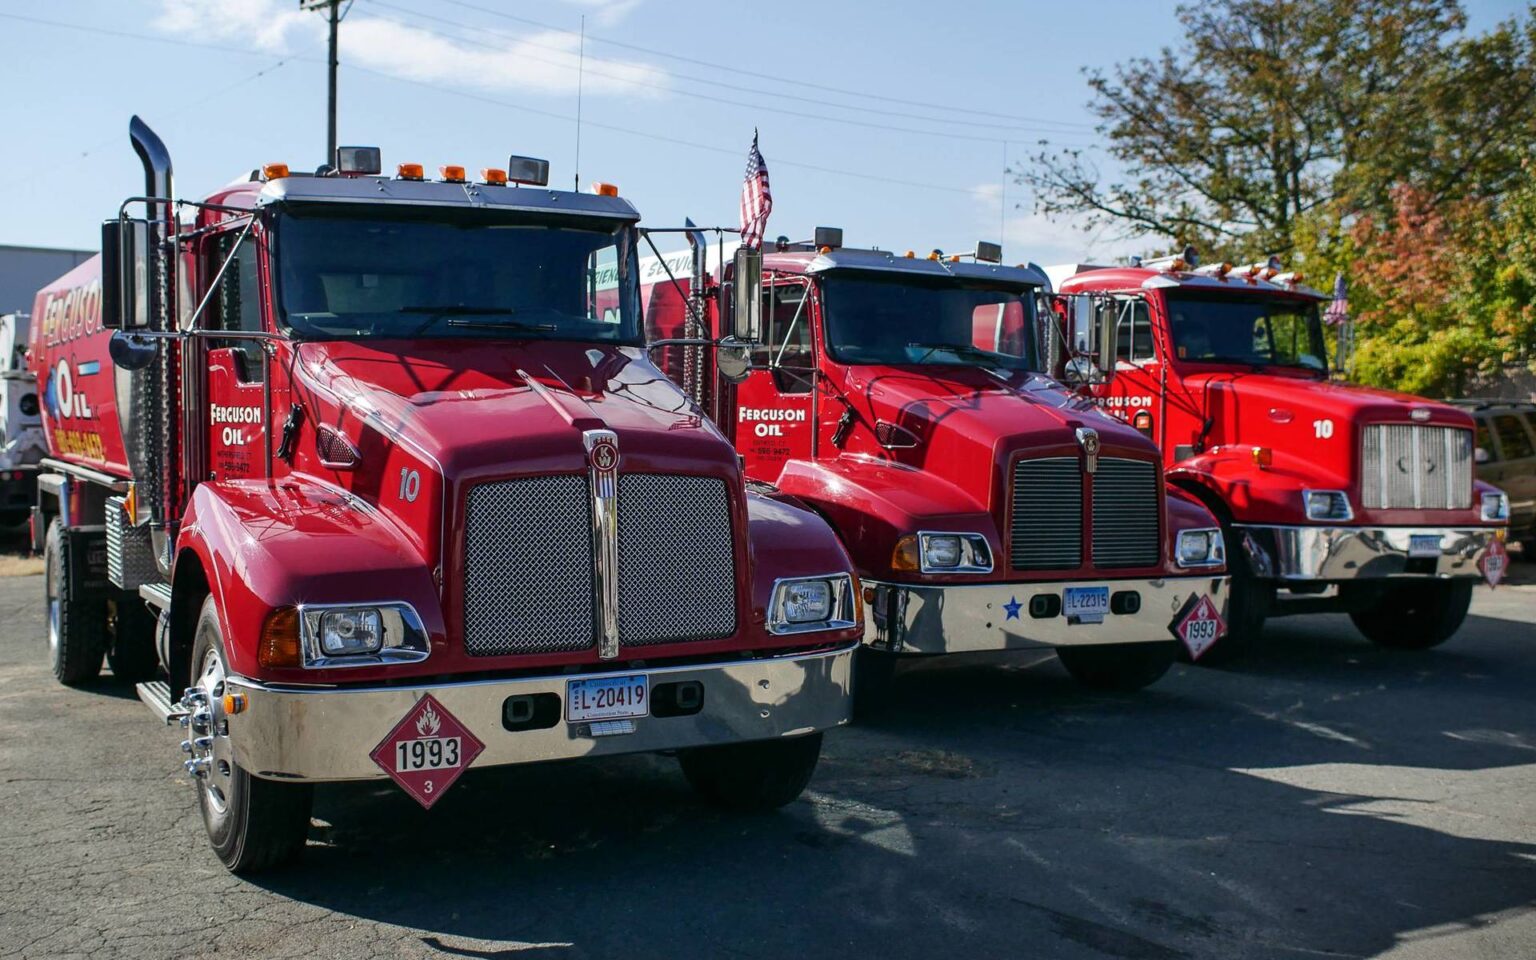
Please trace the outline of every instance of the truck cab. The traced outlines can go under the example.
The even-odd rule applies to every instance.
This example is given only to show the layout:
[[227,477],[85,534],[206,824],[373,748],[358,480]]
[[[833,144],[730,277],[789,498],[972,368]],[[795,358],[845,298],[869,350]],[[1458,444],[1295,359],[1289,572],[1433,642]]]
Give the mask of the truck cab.
[[[1145,686],[1167,670],[1184,638],[1197,656],[1218,638],[1227,595],[1221,545],[1215,520],[1196,499],[1166,486],[1153,444],[1041,373],[1036,305],[1047,280],[1036,268],[782,241],[762,255],[761,328],[738,383],[720,379],[711,405],[753,481],[806,502],[831,523],[854,558],[869,612],[856,687],[862,699],[888,677],[898,657],[973,651],[1054,648],[1071,674],[1089,685],[1126,689]],[[677,325],[655,294],[647,326],[663,340]],[[724,336],[734,325],[715,311],[713,333]]]
[[1098,268],[1074,265],[1049,270],[1069,301],[1063,315],[1102,317],[1070,326],[1079,355],[1093,358],[1077,385],[1109,413],[1137,428],[1158,445],[1171,482],[1203,500],[1221,521],[1233,574],[1231,636],[1218,656],[1233,657],[1252,647],[1267,616],[1328,610],[1348,612],[1370,640],[1393,647],[1427,648],[1450,638],[1466,615],[1473,583],[1483,575],[1496,582],[1503,569],[1502,529],[1509,513],[1504,494],[1474,478],[1473,423],[1462,409],[1408,395],[1331,380],[1320,305],[1328,298],[1274,260],[1237,267],[1223,262],[1200,268],[1192,251],[1127,267]]
[[521,157],[472,179],[453,165],[431,179],[417,163],[385,176],[371,148],[346,148],[315,176],[270,163],[199,201],[172,200],[168,152],[137,118],[131,136],[146,166],[147,191],[103,227],[104,255],[39,294],[40,303],[79,289],[77,312],[35,346],[33,368],[61,401],[46,420],[51,455],[33,526],[47,553],[51,657],[62,682],[89,683],[106,658],[159,714],[190,729],[183,747],[211,844],[232,871],[273,867],[302,849],[314,782],[389,778],[430,808],[467,768],[644,751],[675,751],[690,782],[727,807],[769,809],[795,799],[813,772],[823,730],[848,721],[853,652],[863,628],[851,560],[825,523],[792,497],[748,487],[730,442],[647,358],[640,330],[636,210],[610,186],[585,194],[547,189],[547,165]]

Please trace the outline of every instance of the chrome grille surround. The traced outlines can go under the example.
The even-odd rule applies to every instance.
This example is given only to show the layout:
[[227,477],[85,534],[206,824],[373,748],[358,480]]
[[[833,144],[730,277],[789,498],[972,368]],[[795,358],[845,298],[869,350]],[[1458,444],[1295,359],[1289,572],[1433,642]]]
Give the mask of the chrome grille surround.
[[733,634],[736,624],[736,575],[730,499],[724,482],[716,478],[644,474],[620,474],[618,498],[619,558],[619,635],[621,645],[630,647],[721,638]]
[[463,630],[465,651],[474,657],[574,651],[594,646],[594,591],[590,500],[586,478],[578,475],[521,478],[475,485],[469,492],[466,507],[463,574]]
[[1152,567],[1158,565],[1162,554],[1159,518],[1161,483],[1157,464],[1147,461],[1102,457],[1092,481],[1092,554],[1094,566],[1104,568]]
[[1010,565],[1015,570],[1076,569],[1082,563],[1083,483],[1082,464],[1077,456],[1019,459],[1014,463],[1011,477],[1009,539]]
[[1413,424],[1369,424],[1363,428],[1361,455],[1361,502],[1366,509],[1469,509],[1472,502],[1472,436],[1470,431],[1456,427]]

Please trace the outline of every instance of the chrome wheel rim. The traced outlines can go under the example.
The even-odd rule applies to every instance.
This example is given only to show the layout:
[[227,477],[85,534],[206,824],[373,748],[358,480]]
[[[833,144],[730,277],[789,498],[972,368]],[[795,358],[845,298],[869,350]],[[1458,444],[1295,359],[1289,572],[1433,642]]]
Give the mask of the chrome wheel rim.
[[213,820],[222,819],[227,813],[232,795],[234,762],[222,701],[225,690],[226,673],[219,651],[211,645],[203,657],[195,685],[205,693],[209,718],[208,731],[203,735],[209,742],[207,749],[195,751],[194,755],[208,761],[199,782],[201,791]]
[[61,603],[58,593],[58,586],[53,569],[53,563],[48,564],[46,576],[46,595],[48,610],[48,642],[51,655],[56,662],[60,646],[61,626]]

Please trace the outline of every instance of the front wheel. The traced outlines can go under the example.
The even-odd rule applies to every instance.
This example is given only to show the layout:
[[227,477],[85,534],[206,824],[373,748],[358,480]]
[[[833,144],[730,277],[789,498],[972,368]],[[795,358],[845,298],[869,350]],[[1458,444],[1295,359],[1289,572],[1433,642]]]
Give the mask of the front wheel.
[[1176,641],[1063,647],[1057,649],[1058,658],[1067,671],[1083,686],[1100,690],[1128,692],[1142,689],[1160,679],[1169,669],[1177,657],[1178,645]]
[[198,780],[199,805],[209,841],[222,863],[234,874],[251,874],[278,867],[294,859],[303,848],[308,831],[313,791],[310,784],[277,782],[254,777],[235,762],[222,704],[227,671],[225,650],[216,606],[211,595],[203,604],[194,639],[192,688],[199,702],[194,714],[192,766]]
[[818,761],[822,743],[822,734],[818,732],[797,737],[690,749],[678,755],[682,771],[693,788],[710,801],[725,808],[741,812],[767,812],[783,806],[798,798],[810,781]]
[[1372,642],[1384,647],[1412,650],[1428,649],[1443,643],[1456,633],[1467,616],[1472,596],[1473,582],[1470,578],[1457,580],[1418,582],[1390,586],[1368,609],[1350,613],[1350,617],[1358,629]]

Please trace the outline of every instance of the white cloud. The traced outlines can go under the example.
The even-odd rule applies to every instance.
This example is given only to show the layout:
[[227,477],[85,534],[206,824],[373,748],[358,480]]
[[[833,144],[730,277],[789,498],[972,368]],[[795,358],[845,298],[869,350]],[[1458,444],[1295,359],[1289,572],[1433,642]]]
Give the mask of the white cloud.
[[[516,36],[500,30],[482,29],[473,40],[448,35],[449,27],[420,27],[380,16],[369,16],[361,7],[348,14],[340,29],[340,59],[344,66],[349,63],[405,79],[496,92],[575,93],[578,80],[578,36],[564,31],[538,31]],[[161,0],[161,12],[154,25],[162,31],[220,42],[235,42],[274,54],[320,50],[325,34],[324,19],[316,13],[299,11],[291,0]],[[588,58],[582,86],[585,93],[655,96],[668,84],[666,72],[643,62]],[[611,25],[630,11],[640,0],[578,0],[579,5],[594,9],[593,19],[600,25]]]

